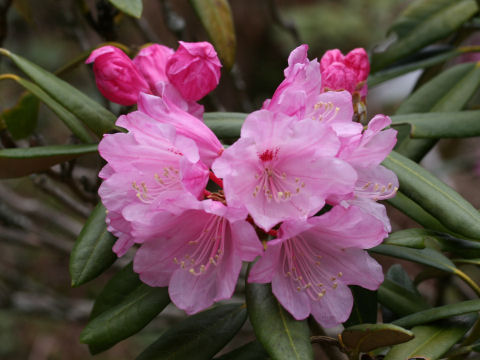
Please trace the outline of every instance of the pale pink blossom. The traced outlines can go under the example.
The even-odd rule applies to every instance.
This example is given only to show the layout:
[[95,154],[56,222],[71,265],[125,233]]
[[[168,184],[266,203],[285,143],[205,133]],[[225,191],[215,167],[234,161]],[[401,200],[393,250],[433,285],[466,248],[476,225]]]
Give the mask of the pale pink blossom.
[[144,243],[137,252],[134,261],[134,271],[139,273],[141,281],[151,286],[168,286],[170,298],[175,305],[190,314],[203,310],[218,301],[230,298],[233,294],[243,261],[251,261],[261,254],[263,248],[252,225],[245,220],[247,214],[245,210],[225,206],[219,201],[205,200],[200,202],[193,208],[177,216],[153,218],[151,224],[162,223],[157,233],[151,232],[152,239]]
[[207,42],[201,42],[191,43],[179,41],[179,48],[168,60],[166,67],[167,76],[171,83],[175,86],[185,99],[195,101],[201,99],[218,85],[220,77],[220,72],[221,64],[213,46]]
[[265,101],[262,108],[272,111],[283,113],[290,116],[294,115],[301,119],[305,117],[306,111],[315,105],[311,102],[320,94],[321,86],[321,77],[319,64],[316,59],[310,61],[307,57],[308,45],[304,44],[293,50],[289,56],[288,61],[288,66],[284,71],[285,79],[277,88],[272,98]]
[[121,50],[113,46],[104,46],[93,51],[86,61],[87,64],[93,62],[93,69],[97,86],[102,95],[111,101],[123,105],[132,105],[136,103],[139,92],[149,92],[150,88],[147,82],[135,66],[131,59]]
[[146,94],[141,94],[138,100],[138,107],[139,111],[144,113],[159,122],[169,124],[174,126],[178,134],[194,140],[199,150],[201,160],[208,166],[222,153],[223,147],[214,133],[206,126],[204,122],[183,109],[177,106],[177,103],[173,102],[171,96],[160,97]]
[[107,210],[107,221],[110,231],[119,238],[113,250],[121,257],[135,242],[141,242],[140,238],[132,236],[133,226],[133,221],[126,218],[126,214],[133,210],[140,217],[139,221],[143,221],[142,216],[147,217],[157,212],[167,211],[172,212],[183,212],[182,206],[202,197],[208,178],[208,169],[200,160],[197,146],[192,140],[177,134],[173,126],[160,123],[139,112],[134,112],[118,118],[117,125],[130,131],[126,133],[106,134],[99,145],[99,153],[108,163],[99,175],[104,180],[99,190],[99,194]]
[[381,266],[363,250],[381,243],[385,235],[382,223],[353,206],[346,209],[341,206],[335,206],[326,214],[308,219],[306,222],[284,222],[280,228],[278,239],[267,242],[265,254],[257,262],[250,271],[248,282],[272,283],[273,293],[285,309],[297,320],[306,319],[310,314],[324,327],[333,327],[347,320],[353,306],[353,298],[348,285],[358,285],[371,290],[376,290],[384,280]]
[[335,157],[340,148],[340,142],[333,130],[319,122],[309,120],[299,121],[295,118],[265,110],[260,110],[249,115],[242,126],[241,138],[226,150],[214,163],[212,168],[217,176],[223,178],[225,194],[228,204],[234,206],[245,206],[257,225],[267,231],[280,222],[287,220],[304,220],[313,215],[324,206],[326,197],[335,194],[350,194],[357,179],[356,173],[349,164]]

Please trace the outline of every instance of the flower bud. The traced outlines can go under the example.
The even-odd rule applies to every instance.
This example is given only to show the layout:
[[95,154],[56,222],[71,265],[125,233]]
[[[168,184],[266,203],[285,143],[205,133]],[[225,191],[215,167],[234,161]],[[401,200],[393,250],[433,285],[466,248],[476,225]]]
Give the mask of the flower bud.
[[169,58],[166,68],[166,72],[169,80],[178,90],[186,100],[198,101],[218,85],[220,77],[220,67],[222,66],[213,47],[210,43],[206,42],[189,43],[180,41],[180,45],[176,52]]
[[356,76],[354,72],[344,64],[340,62],[333,62],[322,74],[322,86],[325,91],[330,90],[346,90],[352,93],[355,91],[356,81]]
[[158,82],[167,82],[168,80],[166,73],[166,65],[169,58],[175,52],[170,48],[162,45],[154,44],[142,49],[132,61],[148,83],[151,89],[154,91]]
[[139,92],[146,92],[151,93],[147,82],[142,75],[137,69],[132,61],[124,52],[117,48],[112,46],[104,46],[93,51],[86,61],[87,64],[93,62],[93,69],[95,74],[96,84],[102,95],[111,101],[123,105],[134,105],[137,101]]
[[353,70],[356,75],[356,79],[357,83],[359,83],[367,80],[370,70],[370,66],[368,56],[364,48],[356,48],[348,53],[345,57],[345,62],[346,66]]

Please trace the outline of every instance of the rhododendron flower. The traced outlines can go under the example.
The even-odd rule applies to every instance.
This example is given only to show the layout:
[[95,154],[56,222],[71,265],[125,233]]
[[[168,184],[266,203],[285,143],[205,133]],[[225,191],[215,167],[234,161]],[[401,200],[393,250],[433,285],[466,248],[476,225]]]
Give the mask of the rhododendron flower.
[[93,51],[86,61],[86,63],[94,63],[93,68],[95,75],[96,84],[102,95],[113,102],[123,105],[132,105],[136,103],[139,92],[151,92],[147,82],[128,56],[121,50],[112,46],[105,46]]
[[384,237],[384,232],[382,223],[353,206],[347,209],[336,205],[326,214],[308,219],[306,222],[284,222],[280,228],[278,239],[268,242],[265,254],[251,269],[248,282],[265,283],[271,282],[273,293],[285,309],[290,312],[295,319],[300,320],[307,318],[311,314],[324,327],[333,327],[347,320],[350,314],[353,303],[353,297],[347,285],[358,285],[375,291],[383,281],[382,267],[363,250],[381,243]]
[[105,46],[94,50],[85,63],[94,63],[93,68],[98,88],[107,99],[122,105],[134,105],[137,101],[140,92],[152,94],[165,96],[158,90],[165,88],[159,83],[172,84],[175,90],[171,90],[166,94],[172,96],[173,101],[181,99],[186,105],[187,110],[199,117],[203,115],[203,107],[195,103],[218,85],[221,65],[213,46],[207,42],[191,43],[180,42],[179,49],[175,52],[170,48],[157,44],[150,45],[142,49],[132,61],[122,50],[112,46]]
[[223,179],[226,198],[229,204],[235,206],[245,206],[257,225],[267,231],[280,222],[293,219],[304,220],[313,215],[324,206],[326,197],[332,194],[346,194],[351,192],[358,177],[352,167],[335,156],[340,148],[340,142],[333,131],[319,122],[310,120],[300,121],[286,115],[265,110],[260,110],[249,115],[242,126],[241,138],[226,150],[213,164],[214,173]]
[[215,159],[222,153],[223,147],[214,133],[206,126],[204,122],[182,109],[168,97],[160,98],[161,97],[145,94],[141,94],[139,98],[138,107],[139,111],[144,113],[159,122],[173,125],[176,129],[177,133],[194,140],[198,147],[201,159],[209,167]]
[[110,231],[118,237],[114,250],[121,257],[134,243],[141,241],[132,237],[132,222],[125,219],[125,213],[132,210],[145,217],[150,216],[157,211],[166,211],[173,212],[184,203],[188,203],[202,196],[208,179],[208,169],[199,159],[198,147],[192,140],[177,134],[173,126],[160,123],[139,112],[134,112],[118,118],[117,125],[129,130],[129,133],[106,134],[99,145],[99,153],[108,163],[99,175],[104,180],[99,190],[99,195],[108,211],[107,216]]
[[358,48],[351,51],[345,56],[337,49],[327,51],[323,56],[320,62],[320,67],[322,79],[322,88],[324,91],[329,90],[346,90],[353,94],[358,91],[362,99],[367,96],[367,86],[366,81],[370,70],[370,66],[367,53],[363,48]]
[[190,43],[179,41],[179,47],[175,53],[169,59],[166,66],[167,76],[170,81],[179,91],[185,99],[195,101],[199,100],[216,87],[219,84],[221,64],[213,47],[210,43],[204,42]]
[[152,224],[160,222],[164,224],[158,233],[152,232],[152,240],[146,241],[137,252],[134,261],[134,271],[140,274],[140,280],[151,286],[169,286],[169,295],[175,305],[189,314],[193,314],[210,306],[215,302],[230,298],[235,288],[243,261],[251,261],[261,254],[263,248],[252,225],[245,220],[247,214],[245,210],[223,205],[221,201],[206,200],[192,204],[192,208],[177,216],[171,216],[166,220],[164,214],[159,214],[157,218],[152,218]]
[[312,102],[316,96],[320,94],[321,86],[321,78],[320,69],[317,59],[310,61],[307,57],[308,45],[304,44],[293,50],[289,56],[288,61],[288,66],[284,71],[285,79],[277,88],[272,98],[265,101],[262,108],[269,110],[283,113],[287,115],[294,115],[303,120],[306,110],[315,106]]

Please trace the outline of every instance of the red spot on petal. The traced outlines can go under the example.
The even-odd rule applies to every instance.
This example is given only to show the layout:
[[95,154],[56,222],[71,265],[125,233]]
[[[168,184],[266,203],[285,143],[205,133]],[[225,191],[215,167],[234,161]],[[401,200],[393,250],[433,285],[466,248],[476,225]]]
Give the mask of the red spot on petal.
[[278,149],[273,150],[269,149],[267,149],[262,153],[258,155],[261,161],[264,162],[271,161],[276,157],[278,153]]

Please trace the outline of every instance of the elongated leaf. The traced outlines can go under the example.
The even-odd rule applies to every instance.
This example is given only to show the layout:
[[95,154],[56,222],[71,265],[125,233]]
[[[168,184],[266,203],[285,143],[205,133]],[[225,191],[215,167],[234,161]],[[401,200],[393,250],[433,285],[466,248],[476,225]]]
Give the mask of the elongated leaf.
[[27,80],[12,74],[5,75],[0,75],[0,79],[9,79],[15,81],[29,91],[39,99],[57,115],[73,133],[76,136],[82,141],[88,143],[94,142],[92,137],[85,128],[77,117],[72,113],[66,109],[39,87],[33,83]]
[[204,113],[204,121],[207,126],[220,138],[238,138],[240,135],[240,131],[247,114],[241,113],[216,112],[214,113]]
[[398,284],[388,279],[386,279],[382,284],[378,290],[378,301],[383,305],[396,314],[400,316],[405,316],[409,314],[424,310],[430,306],[419,296],[409,291],[405,291],[406,289]]
[[232,67],[235,61],[236,41],[235,32],[233,22],[233,18],[231,10],[227,0],[190,0],[191,3],[218,53],[223,65],[228,69]]
[[387,200],[388,203],[404,213],[419,224],[426,228],[441,231],[448,231],[448,229],[435,218],[419,205],[404,194],[400,191],[397,191],[396,196],[392,198]]
[[270,359],[267,352],[259,342],[256,340],[246,344],[241,347],[219,357],[215,358],[215,360],[266,360]]
[[376,72],[368,77],[368,86],[372,87],[389,80],[408,73],[417,70],[422,69],[443,63],[444,62],[457,56],[467,53],[480,51],[480,47],[476,46],[464,46],[453,50],[445,51],[439,54],[436,54],[425,59],[414,61]]
[[380,254],[390,256],[415,262],[425,265],[430,266],[443,271],[451,273],[456,273],[456,267],[452,261],[439,252],[432,249],[424,248],[426,249],[414,249],[401,246],[389,245],[380,245],[376,247],[369,250],[369,251]]
[[429,44],[446,37],[452,33],[477,12],[477,5],[475,0],[424,0],[414,2],[403,14],[392,29],[398,36],[398,40],[394,42],[383,52],[374,54],[372,60],[372,70],[376,71],[416,51]]
[[474,241],[466,239],[458,238],[449,234],[438,232],[433,233],[434,238],[440,246],[443,251],[447,251],[456,255],[461,256],[467,258],[480,258],[480,244],[478,241]]
[[411,127],[410,136],[413,138],[430,138],[434,139],[443,138],[460,138],[480,136],[480,111],[467,111],[443,113],[436,113],[434,112],[422,114],[397,115],[392,117],[393,126],[404,124],[409,124]]
[[432,232],[424,229],[408,229],[395,232],[390,234],[388,238],[384,240],[384,244],[391,245],[403,246],[420,249],[425,248],[425,239],[430,237],[432,234]]
[[393,321],[393,324],[403,327],[408,328],[418,325],[424,324],[438,320],[474,312],[480,311],[480,300],[476,299],[467,301],[450,304],[418,312]]
[[38,99],[29,93],[24,93],[20,98],[17,104],[13,107],[4,111],[0,116],[4,120],[9,132],[15,140],[25,138],[32,134],[36,128],[38,116],[39,104]]
[[100,293],[96,298],[90,317],[91,320],[100,314],[117,305],[123,301],[135,290],[142,285],[142,283],[137,275],[133,270],[133,265],[131,262],[111,278]]
[[309,334],[309,329],[306,321],[296,321],[279,303],[272,294],[270,285],[246,283],[246,298],[249,317],[254,329],[257,338],[273,359],[280,360],[302,360],[313,359],[313,351],[310,343]]
[[[473,95],[480,85],[480,68],[474,63],[468,63],[455,66],[443,72],[425,84],[412,94],[399,108],[395,114],[399,115],[428,112],[447,112],[458,111],[462,109]],[[434,139],[407,139],[400,139],[396,147],[396,151],[415,161],[421,160],[426,153],[433,147],[436,142]]]
[[349,318],[344,324],[345,327],[349,327],[355,325],[365,323],[376,323],[377,319],[377,292],[373,291],[357,286],[350,286],[354,299],[354,304]]
[[393,151],[385,160],[383,164],[397,174],[402,192],[415,202],[422,205],[423,208],[443,223],[449,229],[459,234],[476,239],[480,239],[480,213],[467,201],[455,191],[418,164],[399,154]]
[[415,337],[414,339],[406,343],[394,346],[383,360],[393,360],[417,358],[435,360],[440,358],[454,345],[462,338],[471,326],[471,322],[464,323],[462,322],[451,322],[447,324],[423,326],[414,327],[412,331]]
[[120,341],[138,332],[143,328],[168,305],[170,301],[167,288],[154,288],[150,287],[145,284],[141,284],[122,301],[112,308],[106,310],[90,321],[82,332],[80,337],[80,341],[90,345],[97,352],[104,350],[114,345]]
[[362,324],[347,328],[341,333],[340,338],[342,343],[347,349],[352,350],[356,353],[367,352],[383,347],[404,343],[414,338],[413,333],[399,326],[390,324]]
[[117,258],[112,249],[116,238],[107,231],[105,220],[106,214],[106,210],[100,202],[95,208],[83,228],[76,241],[70,257],[70,264],[69,268],[70,272],[72,286],[78,286],[95,278],[108,268]]
[[407,290],[407,292],[410,292],[415,295],[421,297],[421,296],[416,287],[415,283],[411,280],[409,275],[400,264],[393,264],[388,270],[386,274],[386,278],[399,285]]
[[100,136],[104,133],[114,128],[115,117],[112,113],[71,85],[35,64],[23,58],[4,49],[0,49],[0,54],[4,55],[8,57],[43,90],[66,109],[71,112],[96,134]]
[[0,178],[11,178],[24,176],[32,173],[44,171],[50,168],[51,166],[71,160],[83,155],[97,152],[97,145],[60,145],[22,148],[0,149]]
[[121,11],[131,16],[138,18],[140,18],[142,14],[143,9],[143,5],[142,0],[109,0],[109,2]]
[[246,320],[247,316],[247,312],[244,306],[236,304],[230,304],[226,305],[221,305],[190,317],[183,321],[171,327],[164,333],[137,358],[137,360],[170,359],[174,360],[186,359],[209,360],[230,341],[233,337],[240,329]]

